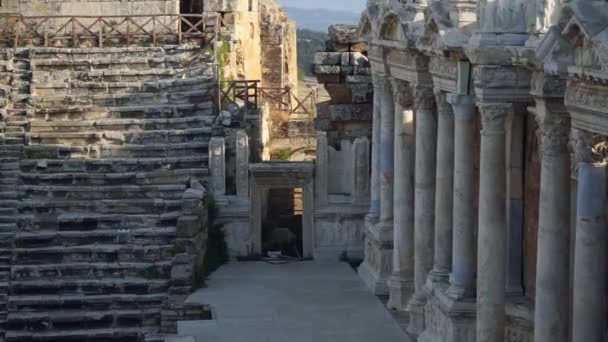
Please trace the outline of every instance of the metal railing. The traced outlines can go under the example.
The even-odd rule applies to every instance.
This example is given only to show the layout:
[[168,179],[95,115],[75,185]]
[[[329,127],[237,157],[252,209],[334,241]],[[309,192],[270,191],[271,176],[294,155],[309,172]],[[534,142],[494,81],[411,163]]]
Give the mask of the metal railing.
[[161,44],[180,44],[186,41],[196,41],[200,40],[201,46],[212,44],[217,38],[217,34],[220,24],[220,16],[214,13],[206,14],[181,14],[94,16],[4,16],[0,17],[0,44],[9,47],[35,46],[54,47],[99,47],[140,45],[147,46],[157,46]]

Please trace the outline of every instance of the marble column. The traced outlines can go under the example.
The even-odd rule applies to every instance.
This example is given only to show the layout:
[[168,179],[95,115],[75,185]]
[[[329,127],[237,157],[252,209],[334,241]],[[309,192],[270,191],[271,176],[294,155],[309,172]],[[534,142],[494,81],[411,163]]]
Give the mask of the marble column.
[[413,292],[414,268],[414,137],[413,98],[407,82],[394,79],[392,85],[395,105],[394,158],[394,170],[395,174],[394,187],[394,229],[393,272],[388,281],[389,297],[388,308],[404,311]]
[[428,278],[430,287],[432,290],[432,284],[438,282],[448,283],[452,259],[452,241],[454,170],[454,119],[452,107],[447,101],[447,94],[440,90],[435,90],[435,96],[437,107],[438,118],[437,125],[437,149],[435,203],[434,262],[433,268],[430,273]]
[[374,73],[372,78],[374,91],[373,106],[372,139],[372,158],[371,171],[370,194],[370,208],[365,220],[371,224],[377,223],[379,218],[380,208],[380,155],[381,151],[380,146],[381,124],[382,108],[382,100],[384,99],[385,85],[385,76]]
[[549,110],[545,102],[537,108],[543,111],[538,113],[541,159],[541,174],[539,212],[539,223],[537,249],[537,259],[534,342],[568,342],[569,310],[565,309],[569,300],[569,268],[570,258],[569,254],[570,228],[570,156],[568,145],[570,128],[568,112],[557,112]]
[[480,165],[478,254],[477,299],[477,342],[488,342],[503,341],[505,337],[505,320],[506,240],[506,141],[505,120],[509,114],[513,114],[513,105],[505,103],[488,103],[480,102],[479,106],[482,119]]
[[352,204],[368,204],[370,193],[369,181],[370,183],[370,143],[368,137],[360,137],[355,139],[352,149],[353,155],[353,163],[354,170],[352,188]]
[[[578,164],[577,216],[574,264],[573,304],[573,324],[572,341],[604,342],[606,327],[606,319],[608,312],[607,304],[605,298],[607,290],[606,253],[608,246],[608,237],[606,213],[607,198],[606,193],[606,164],[592,163],[592,158],[582,158],[583,162]],[[588,146],[589,151],[592,146]]]
[[236,182],[237,184],[236,189],[238,197],[248,199],[249,197],[249,163],[250,159],[249,138],[245,130],[239,130],[236,135],[236,163],[237,167],[236,174],[237,172]]
[[209,165],[211,176],[211,184],[213,192],[216,196],[224,196],[226,193],[226,185],[225,162],[225,141],[223,137],[214,137],[210,139],[209,146]]
[[395,109],[390,77],[386,77],[385,80],[384,92],[382,96],[381,131],[380,136],[380,189],[381,193],[380,198],[380,216],[377,231],[382,241],[387,235],[389,240],[392,240],[393,228],[393,196],[394,166],[394,149]]
[[453,233],[452,266],[450,276],[450,286],[447,293],[451,298],[456,299],[475,297],[475,273],[476,269],[475,252],[476,248],[475,233],[475,195],[474,144],[475,128],[474,121],[476,110],[474,96],[449,94],[448,101],[453,107],[455,121],[454,154],[454,182],[453,205]]
[[316,163],[315,178],[315,191],[316,201],[315,205],[322,208],[328,204],[328,145],[327,132],[319,131],[317,133]]
[[416,142],[415,153],[415,189],[414,230],[415,252],[414,261],[415,293],[408,304],[407,310],[410,315],[410,323],[407,330],[414,335],[419,335],[424,329],[424,307],[428,294],[425,287],[426,279],[433,266],[434,251],[433,246],[434,242],[435,202],[436,149],[437,137],[437,120],[435,109],[434,91],[430,88],[416,87],[414,91],[415,101]]

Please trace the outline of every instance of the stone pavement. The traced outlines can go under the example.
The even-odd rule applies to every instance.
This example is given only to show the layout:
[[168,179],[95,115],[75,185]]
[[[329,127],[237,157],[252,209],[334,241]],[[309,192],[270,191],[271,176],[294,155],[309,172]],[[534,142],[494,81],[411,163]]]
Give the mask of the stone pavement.
[[355,272],[345,263],[325,263],[315,262],[298,262],[281,265],[273,265],[261,262],[245,263],[232,263],[223,267],[210,277],[208,288],[199,290],[189,298],[188,302],[209,304],[213,307],[214,321],[179,322],[179,334],[183,336],[197,336],[197,342],[367,342],[375,341],[390,342],[410,342],[406,335],[380,301],[367,290]]

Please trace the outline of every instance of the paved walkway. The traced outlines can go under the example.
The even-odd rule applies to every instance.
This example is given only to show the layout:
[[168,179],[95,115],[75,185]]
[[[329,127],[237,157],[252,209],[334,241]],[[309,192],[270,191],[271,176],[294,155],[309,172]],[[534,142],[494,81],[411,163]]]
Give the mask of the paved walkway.
[[298,262],[281,265],[272,265],[261,262],[249,263],[232,263],[223,267],[211,276],[206,289],[202,289],[193,294],[187,301],[213,305],[215,321],[201,322],[180,322],[179,335],[197,336],[197,342],[406,342],[410,341],[380,301],[367,290],[354,271],[345,263]]

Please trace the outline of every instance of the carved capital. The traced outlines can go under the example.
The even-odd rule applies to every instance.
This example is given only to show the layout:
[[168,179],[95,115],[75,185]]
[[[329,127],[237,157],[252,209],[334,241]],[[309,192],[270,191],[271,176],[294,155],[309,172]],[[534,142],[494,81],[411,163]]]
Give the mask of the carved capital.
[[579,129],[572,129],[570,136],[570,148],[573,155],[572,159],[576,166],[580,163],[604,163],[608,161],[608,137]]
[[437,105],[437,109],[439,116],[447,116],[451,119],[453,116],[453,109],[451,104],[449,103],[447,99],[448,95],[447,93],[439,89],[435,89],[434,91],[435,95],[435,100]]
[[394,100],[398,104],[405,108],[409,108],[413,107],[414,101],[414,97],[411,90],[409,83],[405,81],[395,78],[391,78],[391,82]]
[[508,115],[514,112],[513,104],[508,103],[490,103],[480,102],[478,105],[480,111],[482,124],[482,134],[505,134],[505,121]]
[[435,95],[433,89],[428,87],[420,87],[416,86],[413,90],[415,101],[414,107],[418,110],[431,111],[435,109]]
[[372,74],[372,80],[374,91],[374,92],[379,93],[383,93],[388,90],[387,89],[387,76],[380,74]]
[[464,121],[471,120],[475,117],[476,109],[476,100],[475,96],[455,94],[447,94],[447,100],[453,107],[455,119]]
[[568,153],[568,144],[570,136],[570,118],[566,115],[559,115],[549,114],[542,118],[537,118],[539,126],[537,134],[539,138],[541,149],[543,153],[552,154]]

